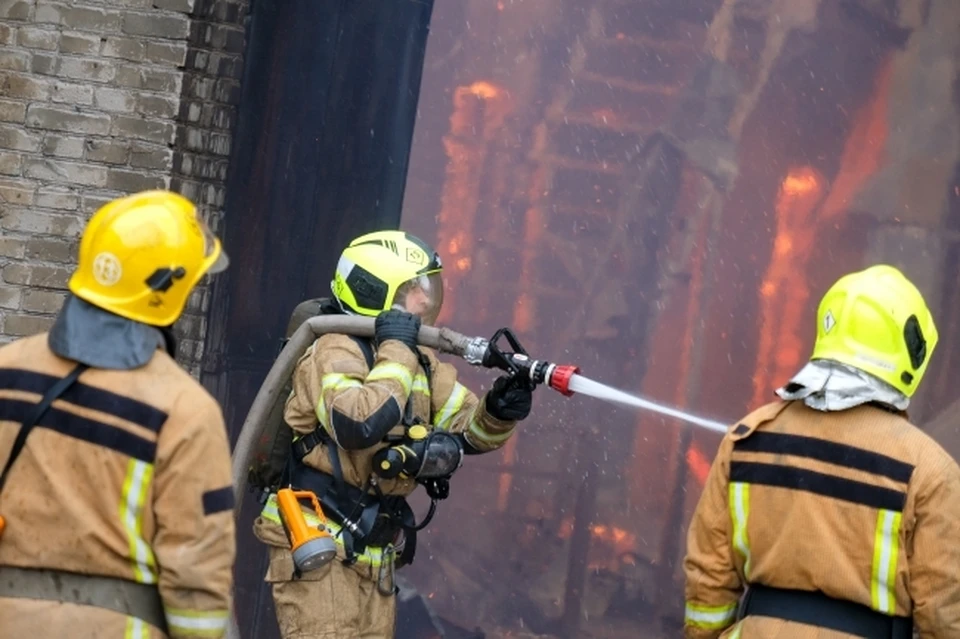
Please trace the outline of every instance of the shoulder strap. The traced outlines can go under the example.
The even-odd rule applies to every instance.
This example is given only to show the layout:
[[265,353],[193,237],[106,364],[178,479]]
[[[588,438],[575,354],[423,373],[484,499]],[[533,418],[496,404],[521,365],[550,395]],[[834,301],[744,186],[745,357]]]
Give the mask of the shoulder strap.
[[372,369],[374,364],[375,357],[371,340],[351,335],[349,337],[355,342],[361,351],[365,359],[368,369]]
[[80,375],[88,368],[85,364],[79,363],[69,374],[55,383],[47,392],[22,424],[15,439],[8,459],[0,477],[0,491],[2,491],[10,469],[24,448],[27,438],[30,432],[49,409],[54,401],[58,398],[75,383]]

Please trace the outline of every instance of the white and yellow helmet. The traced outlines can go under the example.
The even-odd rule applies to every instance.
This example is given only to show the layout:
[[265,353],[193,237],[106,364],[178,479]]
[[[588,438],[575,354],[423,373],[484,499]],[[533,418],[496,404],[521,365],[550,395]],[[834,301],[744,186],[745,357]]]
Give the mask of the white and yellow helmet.
[[419,313],[424,324],[433,324],[440,312],[443,299],[442,264],[438,253],[422,240],[406,232],[390,230],[370,233],[354,239],[341,255],[331,287],[334,295],[345,311],[367,316],[374,316],[392,308],[405,309],[405,298],[412,290],[419,289],[427,296],[427,309]]

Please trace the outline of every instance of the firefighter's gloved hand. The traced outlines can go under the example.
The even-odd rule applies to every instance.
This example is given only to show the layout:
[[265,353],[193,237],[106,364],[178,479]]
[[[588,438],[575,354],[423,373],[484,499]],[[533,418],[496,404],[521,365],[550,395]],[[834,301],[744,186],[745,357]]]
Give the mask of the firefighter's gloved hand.
[[506,421],[519,421],[524,419],[529,415],[532,405],[532,389],[525,381],[514,376],[500,376],[494,383],[492,389],[486,394],[486,411],[495,418]]
[[414,353],[418,353],[418,336],[421,325],[421,318],[417,315],[403,311],[392,309],[380,313],[375,320],[375,338],[378,345],[387,340],[397,340],[408,346]]

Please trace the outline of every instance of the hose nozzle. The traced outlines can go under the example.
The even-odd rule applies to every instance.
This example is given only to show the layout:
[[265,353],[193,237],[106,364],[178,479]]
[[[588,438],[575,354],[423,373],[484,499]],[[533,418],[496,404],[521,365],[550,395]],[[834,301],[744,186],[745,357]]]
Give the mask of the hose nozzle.
[[[463,357],[471,364],[491,368],[501,369],[517,377],[528,380],[532,388],[544,384],[568,397],[574,394],[569,388],[570,377],[579,372],[579,367],[574,365],[558,365],[550,362],[531,359],[526,351],[509,328],[500,328],[489,341],[478,337],[471,339]],[[506,338],[513,352],[504,352],[497,344],[501,336]]]

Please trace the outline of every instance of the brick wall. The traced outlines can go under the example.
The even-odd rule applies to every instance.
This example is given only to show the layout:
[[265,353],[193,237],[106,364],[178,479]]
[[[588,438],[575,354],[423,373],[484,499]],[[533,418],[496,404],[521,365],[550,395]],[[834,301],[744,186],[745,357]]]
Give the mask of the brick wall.
[[[47,329],[60,305],[75,257],[77,239],[89,214],[112,197],[149,188],[172,188],[196,200],[214,227],[219,226],[231,125],[239,91],[247,0],[0,0],[0,343]],[[202,351],[204,291],[198,291],[183,322],[181,359],[196,373]]]

